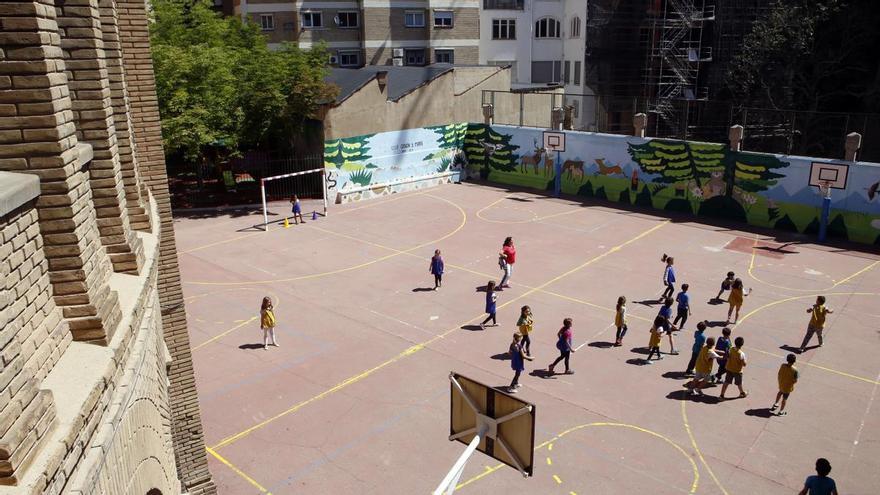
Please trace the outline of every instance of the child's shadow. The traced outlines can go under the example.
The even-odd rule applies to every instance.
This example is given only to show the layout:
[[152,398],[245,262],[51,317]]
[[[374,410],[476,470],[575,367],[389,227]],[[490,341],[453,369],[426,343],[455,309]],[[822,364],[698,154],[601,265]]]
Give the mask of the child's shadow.
[[643,366],[648,364],[648,360],[641,358],[633,358],[626,360],[627,365],[628,364],[639,366]]
[[478,325],[465,325],[461,327],[461,329],[471,331],[479,331],[484,330]]
[[[475,292],[480,292],[484,293],[487,292],[488,287],[486,285],[483,285],[475,287]],[[497,291],[497,286],[496,289]]]
[[727,325],[727,321],[719,321],[721,320],[715,321],[710,321],[706,320],[706,325],[711,328],[719,327],[723,327]]
[[507,352],[503,353],[496,354],[491,356],[491,359],[498,360],[510,360],[510,354]]
[[434,290],[434,288],[424,287],[418,287],[413,289],[412,288],[412,292],[433,292]]
[[548,379],[555,379],[555,374],[550,372],[545,369],[536,369],[529,372],[530,376],[534,376],[539,378]]
[[589,347],[592,347],[604,349],[614,347],[614,343],[610,342],[602,341],[595,341],[588,344]]
[[716,298],[711,298],[707,303],[707,304],[712,305],[721,305],[725,303],[726,301]]
[[635,304],[639,304],[644,305],[650,307],[652,307],[662,303],[662,301],[661,300],[653,299],[645,299],[647,300],[633,301]]
[[649,348],[643,347],[635,347],[631,349],[631,352],[638,354],[647,355],[649,354]]
[[690,378],[685,372],[677,371],[669,371],[662,374],[661,376],[665,378],[673,379],[677,380]]
[[671,392],[666,396],[668,399],[684,401],[689,400],[689,401],[698,402],[709,404],[717,404],[722,401],[717,396],[703,395],[692,395],[689,390],[677,390],[672,392]]
[[243,344],[239,346],[239,349],[247,350],[260,349],[264,347],[263,344],[254,343],[252,344]]
[[768,408],[758,408],[746,410],[744,414],[748,416],[763,418],[770,418],[776,415]]

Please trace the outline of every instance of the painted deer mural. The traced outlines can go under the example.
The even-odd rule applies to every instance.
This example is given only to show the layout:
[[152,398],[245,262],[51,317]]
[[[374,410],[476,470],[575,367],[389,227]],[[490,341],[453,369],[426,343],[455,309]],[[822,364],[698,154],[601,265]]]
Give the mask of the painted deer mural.
[[595,175],[601,175],[605,176],[617,174],[627,177],[623,170],[619,164],[611,166],[605,164],[604,158],[598,158],[594,160],[598,167],[598,169],[595,173]]
[[531,165],[535,174],[538,175],[538,166],[544,153],[545,149],[538,146],[537,138],[533,140],[534,152],[532,155],[525,155],[521,157],[520,168],[520,173],[527,173],[529,165]]
[[568,178],[572,179],[575,171],[579,172],[579,182],[582,182],[584,179],[584,162],[581,160],[565,160],[562,166],[562,170],[563,174],[567,172],[568,174]]

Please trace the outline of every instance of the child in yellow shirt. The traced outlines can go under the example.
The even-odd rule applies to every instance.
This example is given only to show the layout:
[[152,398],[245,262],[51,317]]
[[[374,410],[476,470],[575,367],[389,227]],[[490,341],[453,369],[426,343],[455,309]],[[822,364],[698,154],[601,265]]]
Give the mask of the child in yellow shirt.
[[661,316],[656,317],[650,330],[649,351],[648,355],[645,361],[645,364],[653,364],[651,358],[656,351],[657,360],[663,359],[660,353],[660,344],[662,335],[665,329],[664,330],[665,319]]
[[779,416],[783,416],[788,413],[784,410],[790,393],[792,393],[799,378],[799,374],[797,369],[794,365],[796,361],[796,355],[789,353],[786,358],[786,362],[780,366],[777,377],[779,389],[774,403],[770,410],[773,411],[777,409],[780,399],[782,400],[781,406],[777,414]]

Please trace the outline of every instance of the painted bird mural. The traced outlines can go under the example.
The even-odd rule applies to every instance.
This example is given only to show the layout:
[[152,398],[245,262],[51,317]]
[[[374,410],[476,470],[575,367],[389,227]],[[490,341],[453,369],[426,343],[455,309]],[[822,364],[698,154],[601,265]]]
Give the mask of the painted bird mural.
[[868,188],[868,196],[869,200],[873,200],[876,195],[877,195],[878,191],[879,188],[880,190],[880,180],[872,185]]

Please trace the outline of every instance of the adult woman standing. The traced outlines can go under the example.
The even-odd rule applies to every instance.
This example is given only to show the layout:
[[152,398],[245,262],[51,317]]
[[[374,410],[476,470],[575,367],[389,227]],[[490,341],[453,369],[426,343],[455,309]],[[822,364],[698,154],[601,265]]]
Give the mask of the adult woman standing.
[[501,267],[504,271],[504,275],[498,287],[501,289],[510,287],[508,283],[512,274],[512,267],[516,260],[516,251],[512,237],[507,237],[503,243],[502,250],[499,254],[499,256]]
[[271,338],[271,345],[278,347],[278,345],[276,341],[274,329],[276,325],[276,322],[273,305],[270,297],[266,296],[262,301],[260,313],[261,317],[261,329],[263,329],[263,336],[264,350],[267,350]]

